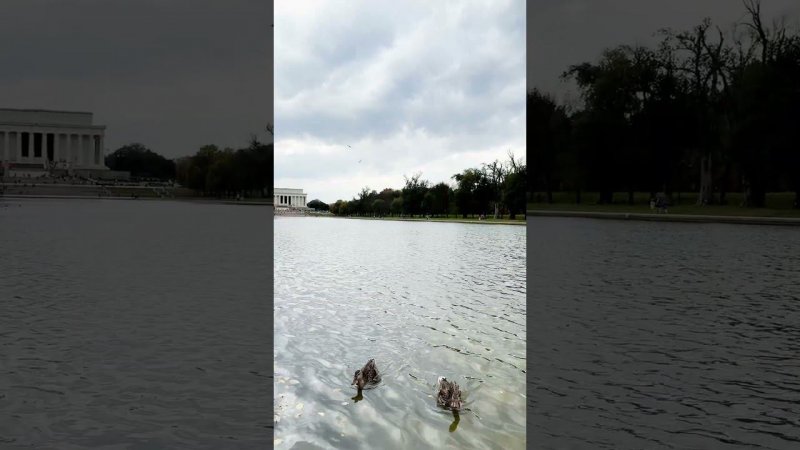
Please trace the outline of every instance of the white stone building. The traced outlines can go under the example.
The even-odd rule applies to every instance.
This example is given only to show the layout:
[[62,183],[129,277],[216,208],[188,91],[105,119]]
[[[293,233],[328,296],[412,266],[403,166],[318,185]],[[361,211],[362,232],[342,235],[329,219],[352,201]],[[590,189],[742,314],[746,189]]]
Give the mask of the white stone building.
[[275,207],[286,208],[292,207],[293,208],[307,208],[307,195],[302,189],[286,188],[274,188],[274,203]]
[[107,170],[104,161],[104,140],[105,126],[93,124],[93,114],[89,112],[62,111],[31,109],[0,109],[0,160],[6,170],[29,171],[39,171],[55,168],[71,170]]

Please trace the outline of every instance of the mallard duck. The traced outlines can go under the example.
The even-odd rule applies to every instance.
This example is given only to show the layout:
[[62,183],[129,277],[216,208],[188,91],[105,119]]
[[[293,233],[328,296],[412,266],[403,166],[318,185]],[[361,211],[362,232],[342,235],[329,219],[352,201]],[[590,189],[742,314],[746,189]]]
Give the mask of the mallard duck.
[[370,359],[363,368],[355,371],[354,377],[351,385],[356,385],[359,391],[362,390],[367,383],[374,383],[380,380],[375,364],[374,359]]
[[456,411],[462,408],[461,391],[457,383],[449,381],[444,377],[439,376],[437,383],[437,405]]

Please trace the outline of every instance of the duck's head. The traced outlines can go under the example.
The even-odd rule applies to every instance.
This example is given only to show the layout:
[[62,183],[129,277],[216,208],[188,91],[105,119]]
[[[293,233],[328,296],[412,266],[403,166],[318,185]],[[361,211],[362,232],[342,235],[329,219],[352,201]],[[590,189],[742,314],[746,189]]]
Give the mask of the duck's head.
[[351,385],[355,385],[360,391],[365,386],[366,382],[366,381],[360,369],[355,371],[353,380],[351,384]]

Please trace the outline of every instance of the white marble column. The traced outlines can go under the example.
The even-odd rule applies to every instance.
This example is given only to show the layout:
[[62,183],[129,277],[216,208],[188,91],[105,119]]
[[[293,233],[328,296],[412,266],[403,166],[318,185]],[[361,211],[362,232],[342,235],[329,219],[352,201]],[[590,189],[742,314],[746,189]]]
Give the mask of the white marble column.
[[15,143],[14,147],[15,147],[13,156],[14,161],[21,161],[21,133],[18,129],[15,133]]
[[98,134],[99,148],[100,159],[99,162],[99,167],[104,167],[105,154],[104,139],[104,135],[100,134],[99,136]]
[[78,134],[74,134],[70,136],[71,144],[71,153],[73,166],[78,165],[79,155],[79,146],[80,140]]
[[53,132],[53,164],[57,163],[59,159],[59,139],[60,133],[56,132]]
[[79,162],[83,168],[87,163],[86,152],[86,144],[87,138],[85,134],[81,132],[79,140],[80,141],[79,152]]
[[[42,163],[44,154],[44,133],[38,132],[33,132],[31,138],[32,136],[32,146],[33,150],[32,157],[35,163]],[[37,158],[35,151],[35,144],[37,135],[39,135],[39,139],[40,145],[39,144],[40,152]]]
[[34,133],[30,131],[28,131],[27,153],[28,155],[28,162],[30,162],[35,159],[34,158]]

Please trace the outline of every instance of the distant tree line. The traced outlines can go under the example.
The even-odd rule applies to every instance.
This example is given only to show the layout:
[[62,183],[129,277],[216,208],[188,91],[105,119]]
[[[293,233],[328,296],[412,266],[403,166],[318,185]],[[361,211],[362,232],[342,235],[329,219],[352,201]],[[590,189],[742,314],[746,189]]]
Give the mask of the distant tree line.
[[661,41],[654,47],[621,45],[604,51],[598,62],[571,65],[562,76],[575,81],[581,93],[582,106],[575,108],[559,104],[549,95],[534,88],[527,97],[529,189],[552,203],[554,191],[572,191],[578,204],[584,191],[599,192],[599,203],[611,203],[615,192],[627,192],[627,202],[633,203],[634,192],[664,193],[669,197],[675,192],[697,192],[697,204],[726,204],[728,192],[743,192],[743,206],[764,207],[767,192],[795,191],[795,207],[800,206],[800,106],[800,35],[777,20],[771,27],[764,23],[759,0],[745,0],[746,19],[726,32],[706,19],[689,31],[660,30]]
[[176,181],[181,185],[195,191],[200,195],[230,198],[241,197],[272,197],[273,159],[273,143],[265,144],[253,138],[248,147],[235,150],[230,148],[220,149],[214,145],[203,146],[195,155],[170,160],[156,153],[139,143],[125,145],[106,157],[105,163],[111,170],[128,171],[133,179],[158,179],[164,181]]
[[133,143],[121,147],[105,157],[105,164],[110,170],[125,171],[129,172],[132,178],[137,179],[147,179],[174,180],[176,175],[176,169],[175,162],[164,157],[152,151],[140,143]]
[[479,168],[470,168],[452,176],[453,185],[443,182],[433,184],[418,174],[405,178],[405,186],[400,189],[386,188],[379,192],[366,187],[351,200],[338,200],[330,206],[318,200],[313,200],[307,204],[313,208],[327,210],[338,216],[406,216],[411,217],[420,216],[443,217],[451,215],[459,215],[463,217],[481,215],[499,217],[507,214],[513,219],[517,214],[524,213],[526,194],[527,169],[523,161],[510,154],[507,162],[496,161],[490,164],[484,164]]
[[195,155],[179,158],[176,162],[176,180],[182,185],[193,190],[202,195],[228,198],[241,196],[252,197],[272,197],[273,161],[273,143],[265,144],[253,137],[248,147],[235,150],[230,148],[221,149],[214,145],[206,145],[199,149]]

